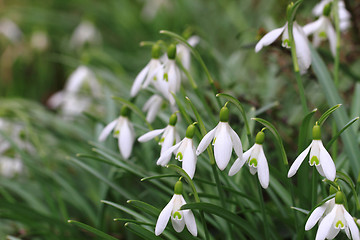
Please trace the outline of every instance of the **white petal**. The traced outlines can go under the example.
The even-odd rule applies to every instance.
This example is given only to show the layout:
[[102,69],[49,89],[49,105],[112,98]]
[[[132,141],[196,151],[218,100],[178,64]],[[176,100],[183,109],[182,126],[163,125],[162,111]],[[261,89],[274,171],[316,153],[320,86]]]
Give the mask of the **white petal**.
[[192,179],[194,175],[196,167],[197,157],[195,153],[195,149],[192,144],[188,143],[186,148],[184,152],[184,155],[182,163],[182,167],[183,169],[190,177]]
[[62,91],[60,91],[55,93],[47,100],[47,104],[50,108],[54,109],[60,106],[63,102],[66,94]]
[[231,155],[232,151],[232,145],[230,136],[226,130],[226,125],[220,122],[216,135],[215,134],[214,154],[217,165],[218,166],[220,170],[224,170],[229,162],[230,160]]
[[321,16],[323,14],[323,10],[326,4],[327,4],[332,0],[324,0],[320,1],[317,5],[316,4],[312,11],[312,14],[316,16]]
[[203,137],[198,146],[196,152],[197,155],[201,154],[208,146],[214,137],[216,129],[217,129],[217,126],[209,132]]
[[312,142],[295,160],[289,170],[288,174],[288,178],[292,177],[297,171],[301,164],[302,163],[309,152],[312,145]]
[[193,47],[195,47],[200,41],[200,37],[198,36],[192,36],[186,41]]
[[353,240],[359,240],[360,238],[359,234],[359,230],[354,220],[351,215],[347,212],[345,208],[343,210],[345,219],[350,230],[351,234]]
[[194,236],[196,237],[197,235],[197,227],[196,223],[195,218],[191,210],[183,210],[183,212],[185,223],[189,232]]
[[154,95],[150,97],[145,103],[142,109],[142,111],[148,111],[156,100],[157,96],[158,95]]
[[293,32],[296,50],[300,72],[301,73],[305,73],[308,68],[310,67],[311,61],[311,54],[307,38],[304,32],[300,26],[295,22],[294,23]]
[[160,109],[163,101],[161,97],[157,95],[155,95],[156,98],[152,101],[152,105],[149,107],[148,112],[146,118],[147,121],[151,123],[155,120],[156,116]]
[[126,117],[125,120],[120,130],[119,137],[119,143],[118,141],[120,151],[122,155],[125,159],[128,159],[129,158],[131,154],[134,141],[134,131],[131,123]]
[[269,32],[265,35],[262,38],[256,45],[255,48],[255,52],[259,52],[264,46],[267,46],[274,42],[281,34],[284,30],[287,25],[286,23],[286,25],[280,28],[275,29]]
[[138,141],[141,142],[146,142],[154,138],[164,132],[165,128],[163,129],[158,129],[150,131],[151,132],[146,133],[138,138]]
[[335,206],[331,212],[327,215],[324,217],[319,226],[316,236],[316,240],[324,240],[328,234],[335,218],[336,214],[336,212],[337,206]]
[[88,71],[87,67],[83,66],[81,66],[77,68],[70,76],[65,87],[66,91],[71,92],[78,92],[87,75]]
[[334,181],[336,176],[336,168],[334,163],[330,155],[324,147],[321,141],[320,141],[319,145],[320,149],[320,163],[327,179]]
[[146,75],[147,75],[149,68],[149,64],[147,64],[140,72],[135,79],[135,80],[132,86],[130,94],[132,98],[133,97],[136,96],[139,91],[140,90],[143,83]]
[[228,175],[231,176],[235,175],[241,168],[244,164],[246,162],[245,158],[239,159],[238,157],[230,169]]
[[316,168],[318,172],[322,177],[326,178],[326,177],[324,173],[323,169],[321,165],[317,165],[319,166],[316,166]]
[[243,157],[243,150],[242,146],[241,141],[237,133],[228,125],[228,129],[230,133],[231,141],[232,139],[233,147],[235,152],[239,159]]
[[323,24],[324,18],[323,16],[321,17],[317,20],[313,22],[306,24],[303,28],[304,33],[308,36],[308,35],[312,34],[318,30],[321,26]]
[[329,22],[327,26],[326,32],[329,40],[329,43],[330,49],[334,57],[336,54],[336,33],[331,23]]
[[173,207],[175,195],[174,195],[169,202],[161,212],[157,220],[157,221],[155,229],[155,235],[160,235],[164,230],[170,218]]
[[164,132],[163,136],[161,137],[164,138],[164,139],[161,145],[162,145],[161,149],[161,153],[165,152],[168,149],[174,145],[175,139],[175,127],[170,125],[166,128],[169,128],[168,131]]
[[252,152],[256,146],[255,143],[252,147],[245,152],[243,153],[243,157],[244,161],[248,161],[252,153]]
[[171,154],[178,149],[180,145],[183,141],[183,140],[181,141],[177,144],[173,146],[167,150],[163,153],[161,153],[160,157],[157,161],[157,165],[165,166],[168,162],[170,158],[169,159],[169,155],[171,158]]
[[326,239],[334,239],[337,235],[339,233],[340,229],[337,229],[332,226],[329,231],[327,237],[326,235]]
[[258,176],[261,186],[265,189],[268,187],[269,183],[269,169],[267,161],[262,147],[261,145],[259,156],[258,159]]
[[171,218],[172,225],[175,231],[178,232],[182,232],[185,226],[184,215],[183,217],[183,212],[181,211],[182,216],[181,219],[179,219],[172,217]]
[[102,142],[102,140],[103,142],[115,127],[117,125],[118,119],[116,119],[114,120],[107,125],[102,131],[99,136],[98,141]]
[[311,214],[308,219],[305,226],[305,230],[307,231],[314,227],[315,225],[323,215],[328,205],[324,204],[315,209]]

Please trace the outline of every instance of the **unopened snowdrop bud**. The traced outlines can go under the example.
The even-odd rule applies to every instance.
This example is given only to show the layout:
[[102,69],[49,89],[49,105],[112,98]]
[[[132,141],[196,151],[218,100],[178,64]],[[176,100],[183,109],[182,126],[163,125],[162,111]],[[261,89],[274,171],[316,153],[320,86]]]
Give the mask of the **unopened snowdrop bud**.
[[225,106],[221,108],[220,113],[220,122],[228,122],[229,116],[229,111],[227,107]]
[[327,4],[326,4],[323,10],[323,15],[327,17],[329,17],[330,14],[332,9],[332,2],[331,2]]
[[128,117],[130,113],[130,109],[126,106],[124,105],[121,110],[121,111],[120,115],[126,117]]
[[168,58],[174,60],[176,57],[176,46],[175,44],[171,44],[168,48],[167,50],[167,54]]
[[178,114],[174,113],[170,116],[169,121],[169,125],[174,126],[176,125],[177,121],[177,115]]
[[335,196],[335,203],[338,204],[344,204],[345,198],[344,194],[340,191],[338,191]]
[[255,143],[258,144],[263,144],[265,139],[265,135],[263,131],[259,131],[261,132],[258,132],[255,139]]
[[161,54],[161,49],[159,45],[160,44],[154,44],[152,48],[152,59],[159,59],[159,58]]
[[180,195],[182,194],[183,190],[183,184],[180,180],[178,181],[177,181],[174,187],[174,193]]
[[186,138],[192,139],[194,135],[196,129],[195,124],[192,124],[188,126],[186,133]]
[[321,140],[321,130],[319,125],[315,125],[312,130],[313,138],[313,140]]

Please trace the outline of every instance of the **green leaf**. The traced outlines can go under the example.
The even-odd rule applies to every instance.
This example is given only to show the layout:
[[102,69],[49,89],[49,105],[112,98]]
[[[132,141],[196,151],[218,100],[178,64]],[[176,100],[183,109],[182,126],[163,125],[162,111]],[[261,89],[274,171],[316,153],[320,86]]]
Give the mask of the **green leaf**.
[[276,143],[280,151],[283,161],[285,165],[288,165],[288,162],[285,150],[283,145],[282,140],[278,132],[274,126],[269,122],[263,119],[259,118],[252,118],[252,120],[254,120],[260,123],[266,127],[274,136],[276,140]]
[[162,174],[164,175],[159,175],[147,177],[141,179],[142,182],[145,181],[156,179],[166,178],[171,177],[178,177],[178,175],[172,174]]
[[[310,47],[312,55],[312,67],[315,74],[316,75],[322,89],[329,105],[335,105],[343,102],[340,97],[330,74],[322,59],[314,48],[311,45]],[[345,131],[341,136],[343,143],[345,151],[350,161],[351,168],[354,175],[357,176],[360,170],[360,162],[358,159],[360,155],[360,151],[357,143],[357,139],[353,131]],[[347,122],[349,122],[349,118],[344,108],[340,108],[338,111],[334,112],[334,117],[337,125],[339,129],[346,125]]]
[[163,238],[154,235],[154,233],[134,223],[131,223],[127,222],[124,226],[130,231],[134,233],[138,236],[142,238],[142,239],[149,240],[160,240]]
[[242,218],[229,211],[228,210],[213,204],[209,203],[189,203],[182,206],[181,209],[185,210],[186,209],[196,209],[201,210],[208,213],[216,215],[223,218],[229,222],[235,225],[252,237],[255,239],[264,239],[259,235],[259,231],[253,228],[253,226],[249,224],[250,223],[246,221]]
[[73,220],[68,220],[68,224],[69,223],[76,225],[76,226],[88,231],[95,234],[96,235],[102,239],[111,240],[117,240],[117,239],[97,229],[83,223]]
[[179,98],[173,93],[172,94],[178,107],[180,112],[183,116],[185,119],[187,123],[187,124],[191,124],[194,122],[191,119],[191,118],[187,112]]
[[143,212],[145,212],[151,215],[156,217],[160,214],[160,210],[157,208],[147,203],[137,200],[128,200],[127,203],[136,208],[137,208]]
[[298,153],[302,152],[305,149],[309,131],[310,127],[310,121],[312,117],[317,110],[317,108],[316,108],[313,110],[304,117],[302,123],[300,127],[298,143]]
[[307,215],[311,212],[310,211],[300,208],[294,207],[292,207],[290,208],[305,214]]
[[340,171],[337,171],[336,173],[339,179],[343,180],[344,182],[348,184],[352,191],[353,195],[355,198],[356,205],[357,209],[357,211],[360,211],[360,204],[357,193],[355,187],[354,183],[353,182],[349,176],[345,173]]
[[334,106],[329,109],[321,116],[317,122],[319,126],[323,126],[322,125],[325,121],[331,114],[332,113],[342,105],[343,104],[338,104]]
[[248,137],[250,143],[251,135],[251,133],[247,117],[244,108],[240,102],[235,98],[230,95],[222,93],[220,93],[215,96],[217,97],[222,97],[226,99],[235,105],[239,110],[243,118],[245,124]]
[[326,149],[330,149],[331,146],[342,133],[349,127],[359,119],[359,117],[357,117],[353,119],[344,126],[328,143],[327,142]]

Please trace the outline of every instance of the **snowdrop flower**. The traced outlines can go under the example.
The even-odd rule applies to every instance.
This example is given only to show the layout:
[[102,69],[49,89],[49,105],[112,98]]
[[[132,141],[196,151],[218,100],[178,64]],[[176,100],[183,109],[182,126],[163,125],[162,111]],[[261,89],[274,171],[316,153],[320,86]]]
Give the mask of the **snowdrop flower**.
[[12,21],[9,19],[5,18],[0,20],[0,34],[4,35],[7,38],[13,43],[15,43],[20,41],[22,37],[22,33],[18,26]]
[[150,97],[146,103],[144,105],[142,110],[145,112],[147,112],[146,119],[147,121],[151,123],[155,120],[156,116],[160,109],[163,103],[163,98],[160,96],[156,94],[154,94],[154,95]]
[[164,230],[170,218],[171,218],[172,225],[175,231],[179,232],[183,231],[185,224],[188,230],[193,236],[197,236],[197,228],[195,218],[191,210],[179,210],[186,203],[182,195],[183,189],[182,182],[178,181],[175,185],[174,192],[173,196],[169,202],[161,212],[158,218],[155,229],[155,235],[160,235]]
[[97,28],[89,21],[84,20],[77,26],[72,35],[70,40],[70,44],[71,48],[80,48],[84,47],[85,44],[99,45],[101,43],[102,39],[101,35]]
[[[340,30],[343,31],[344,31],[349,28],[351,24],[350,21],[351,16],[349,12],[346,9],[344,1],[340,0],[338,2],[338,12],[340,23]],[[317,4],[313,9],[312,13],[316,16],[320,16],[324,14],[323,13],[327,5],[333,3],[333,0],[323,0]]]
[[325,148],[322,143],[321,138],[321,133],[320,126],[316,125],[313,128],[313,140],[309,146],[298,156],[290,168],[288,174],[289,178],[293,176],[297,171],[303,161],[310,151],[310,155],[309,162],[310,166],[315,166],[321,176],[325,177],[329,180],[334,181],[336,174],[336,168],[334,163],[330,155]]
[[171,5],[171,1],[167,0],[145,0],[145,3],[143,8],[141,14],[144,19],[148,21],[152,20],[156,15],[159,10],[159,9],[163,8],[170,9]]
[[216,127],[205,135],[199,144],[196,153],[198,155],[202,153],[208,146],[213,139],[212,145],[214,145],[214,151],[215,159],[216,163],[220,170],[224,170],[228,164],[230,160],[233,148],[239,159],[243,159],[242,149],[242,145],[239,137],[236,133],[230,126],[228,123],[229,111],[226,105],[220,110],[220,121]]
[[234,163],[229,172],[229,176],[232,176],[238,172],[245,163],[248,163],[249,168],[252,175],[258,172],[258,178],[262,187],[265,189],[269,186],[269,170],[267,160],[264,153],[262,145],[264,141],[265,135],[263,131],[260,131],[256,136],[255,143],[250,149],[243,154],[243,158],[238,158]]
[[168,149],[162,153],[161,153],[160,157],[157,161],[157,165],[165,166],[169,161],[171,157],[171,154],[174,153],[176,157],[174,158],[182,162],[182,167],[184,171],[188,174],[190,178],[193,178],[195,172],[197,160],[197,157],[195,153],[195,148],[193,142],[193,137],[195,132],[195,128],[194,124],[192,124],[188,126],[186,133],[186,137],[178,143]]
[[[353,218],[347,211],[343,205],[344,201],[344,194],[340,191],[336,193],[334,206],[330,212],[324,217],[320,223],[316,236],[316,240],[332,239],[335,238],[341,229],[344,230],[349,239],[358,240],[360,239],[359,230]],[[317,218],[314,217],[314,222]],[[308,221],[309,223],[310,217]]]
[[130,93],[131,97],[135,97],[141,89],[146,88],[151,84],[160,92],[164,94],[165,97],[167,97],[167,87],[163,85],[166,83],[163,80],[163,68],[162,64],[160,60],[160,47],[158,44],[154,44],[152,48],[152,58],[148,64],[144,67],[136,77],[131,89]]
[[330,48],[333,55],[334,57],[336,54],[336,33],[328,16],[322,16],[317,20],[304,26],[303,29],[305,33],[307,36],[313,34],[313,43],[316,48],[320,45],[321,41],[327,38],[329,39]]
[[0,159],[0,174],[5,177],[7,178],[11,178],[18,174],[22,173],[23,171],[23,164],[21,159],[17,158],[10,158],[5,156],[1,156]]
[[[306,71],[310,66],[311,62],[311,54],[306,35],[301,27],[294,20],[293,25],[293,33],[296,50],[296,53],[300,70],[303,75]],[[282,47],[290,48],[289,36],[288,31],[288,24],[287,22],[283,27],[275,29],[266,34],[255,46],[255,52],[259,52],[263,47],[272,44],[282,33]]]
[[335,198],[332,198],[324,203],[324,204],[314,209],[314,210],[309,217],[305,225],[305,230],[308,231],[313,228],[316,224],[316,223],[320,221],[321,222],[324,217],[329,214],[335,205]]
[[47,49],[49,45],[49,40],[47,34],[43,31],[36,31],[31,35],[30,44],[32,48],[41,52]]
[[[159,129],[151,131],[139,137],[138,140],[140,142],[146,142],[152,139],[161,134],[162,134],[162,136],[159,142],[159,145],[161,145],[161,154],[162,154],[171,147],[180,141],[180,137],[178,133],[176,131],[175,126],[177,121],[177,117],[176,113],[175,113],[170,116],[170,117],[168,126],[162,129]],[[169,161],[171,157],[171,153],[168,157],[168,159],[164,159],[164,162],[169,162]]]
[[105,140],[113,129],[114,131],[113,136],[118,139],[118,145],[120,152],[124,159],[128,159],[130,157],[132,150],[133,145],[135,138],[135,134],[133,126],[128,117],[130,112],[129,108],[127,106],[123,106],[121,110],[121,112],[120,117],[109,123],[102,131],[100,135],[98,140],[101,142]]
[[175,93],[179,91],[180,90],[181,80],[181,76],[180,71],[176,64],[176,45],[172,44],[168,47],[167,54],[168,58],[166,62],[164,64],[164,71],[163,78],[168,85],[167,84],[168,91],[167,95],[165,95],[169,100],[171,105],[175,105],[175,101],[171,93]]
[[[185,44],[181,43],[177,45],[177,55],[181,62],[183,66],[186,70],[188,70],[190,69],[191,59],[191,54],[190,50]],[[194,47],[199,43],[200,39],[198,36],[192,36],[186,41],[193,47]]]

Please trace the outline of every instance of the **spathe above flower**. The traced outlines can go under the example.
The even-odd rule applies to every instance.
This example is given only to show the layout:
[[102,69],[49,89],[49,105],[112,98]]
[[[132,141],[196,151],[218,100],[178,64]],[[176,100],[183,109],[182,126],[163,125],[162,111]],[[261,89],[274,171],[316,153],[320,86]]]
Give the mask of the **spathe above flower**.
[[172,225],[175,231],[179,232],[183,231],[185,224],[188,230],[193,236],[197,236],[197,228],[195,218],[191,210],[180,210],[181,206],[185,205],[186,203],[182,195],[183,188],[182,186],[182,182],[178,181],[175,185],[174,192],[173,196],[169,202],[161,212],[158,218],[155,229],[155,235],[160,235],[164,230],[170,218],[171,218]]
[[196,151],[197,155],[201,154],[208,146],[212,140],[213,140],[215,160],[220,170],[224,170],[228,164],[230,160],[233,148],[239,159],[243,159],[242,146],[241,141],[239,137],[236,132],[232,129],[228,123],[229,113],[228,107],[224,106],[220,111],[220,121],[216,127],[205,135],[201,141]]
[[157,165],[165,166],[169,161],[171,157],[171,154],[174,153],[176,157],[174,158],[180,161],[182,161],[182,167],[184,171],[188,174],[190,178],[193,178],[195,172],[197,160],[197,157],[195,153],[195,148],[193,142],[193,137],[195,132],[195,128],[194,124],[192,124],[188,126],[186,133],[186,137],[178,143],[167,150],[165,152],[161,153],[160,157],[157,161]]
[[265,190],[269,184],[269,169],[266,157],[265,156],[262,145],[264,141],[265,135],[263,131],[260,131],[256,136],[255,144],[247,151],[243,154],[243,158],[238,158],[234,163],[229,172],[229,176],[232,176],[238,172],[245,163],[248,163],[251,175],[252,174],[258,173],[258,177],[261,185]]
[[120,117],[109,123],[102,131],[99,137],[99,141],[104,141],[113,130],[114,130],[113,136],[118,139],[118,145],[120,152],[124,159],[128,159],[130,157],[132,150],[133,145],[135,138],[135,134],[132,123],[130,121],[128,117],[130,112],[128,107],[127,106],[123,106]]
[[334,163],[330,155],[325,148],[322,143],[321,138],[321,133],[320,126],[316,125],[313,128],[313,140],[309,146],[298,156],[290,168],[288,174],[289,178],[293,176],[297,171],[303,161],[310,151],[310,156],[309,161],[310,167],[315,165],[320,175],[334,182],[336,175],[336,168]]
[[[301,27],[294,20],[293,25],[293,33],[296,50],[296,53],[300,70],[301,73],[305,73],[308,68],[310,67],[311,63],[311,54],[306,35]],[[269,32],[256,44],[255,48],[255,52],[259,52],[263,47],[272,44],[282,33],[282,47],[290,48],[289,36],[288,29],[288,24],[287,22],[283,27],[275,29]]]

